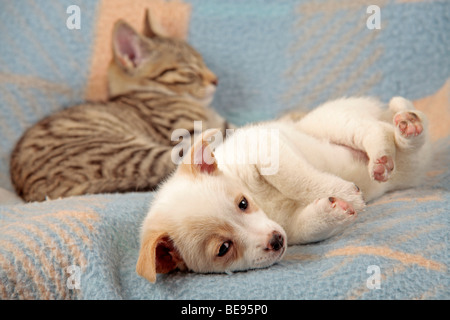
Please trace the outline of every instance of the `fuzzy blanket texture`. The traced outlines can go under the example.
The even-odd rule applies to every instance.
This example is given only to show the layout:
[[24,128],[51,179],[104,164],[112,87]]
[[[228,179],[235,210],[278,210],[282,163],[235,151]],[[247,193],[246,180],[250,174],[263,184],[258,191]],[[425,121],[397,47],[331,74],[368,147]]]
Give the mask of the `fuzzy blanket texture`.
[[[450,2],[446,0],[351,0],[345,1],[277,0],[183,0],[137,0],[133,1],[107,0],[21,0],[1,2],[0,11],[0,189],[0,299],[450,299],[449,259],[450,195]],[[153,193],[90,195],[45,201],[41,203],[21,203],[14,194],[9,175],[9,157],[13,147],[25,130],[43,117],[55,111],[83,101],[105,99],[105,69],[110,57],[110,27],[120,16],[140,29],[146,7],[151,9],[156,21],[180,38],[186,37],[203,55],[207,64],[219,77],[220,83],[213,105],[218,112],[237,125],[273,118],[290,109],[309,110],[327,100],[347,95],[374,95],[386,102],[393,96],[401,95],[413,101],[430,119],[434,150],[433,162],[421,187],[389,193],[370,203],[353,224],[341,234],[319,243],[289,247],[285,259],[270,268],[229,274],[199,274],[179,272],[159,276],[155,285],[136,275],[135,268],[139,250],[139,227],[151,205]],[[70,15],[66,10],[70,5],[78,5],[81,14],[80,29],[68,29],[66,22]],[[374,12],[366,9],[375,3],[380,10],[380,29],[368,28],[368,20]]]

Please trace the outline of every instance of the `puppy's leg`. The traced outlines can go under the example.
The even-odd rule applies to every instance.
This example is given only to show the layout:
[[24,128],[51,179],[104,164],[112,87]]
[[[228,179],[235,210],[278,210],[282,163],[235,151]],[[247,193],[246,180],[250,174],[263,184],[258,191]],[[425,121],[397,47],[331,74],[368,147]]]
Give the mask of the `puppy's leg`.
[[365,152],[369,159],[368,168],[370,176],[373,180],[383,182],[388,180],[395,168],[394,162],[396,149],[394,139],[394,129],[391,124],[381,120],[384,116],[382,105],[379,101],[369,98],[350,98],[329,102],[314,110],[297,123],[297,128],[302,131],[318,138],[326,139],[336,144],[344,145]]
[[280,221],[284,221],[283,226],[288,234],[288,240],[292,243],[307,243],[321,240],[331,236],[340,231],[355,219],[356,213],[364,208],[365,204],[362,193],[354,183],[343,179],[333,174],[319,170],[309,162],[311,150],[319,157],[334,156],[334,161],[352,165],[352,155],[344,148],[330,145],[312,137],[297,132],[294,136],[281,135],[278,159],[279,163],[277,173],[272,175],[262,175],[258,164],[256,167],[259,171],[261,178],[266,181],[260,185],[269,184],[280,192],[286,200],[294,200],[296,209],[288,213],[289,217],[280,217]]
[[304,206],[312,202],[318,198],[327,198],[331,196],[339,198],[351,203],[356,211],[362,210],[365,206],[365,204],[362,193],[354,183],[343,179],[335,175],[319,170],[309,163],[299,151],[294,151],[290,145],[282,139],[280,141],[280,155],[278,158],[279,163],[277,173],[272,175],[262,175],[259,167],[258,169],[262,178],[286,197],[297,201]]
[[300,211],[287,229],[289,244],[304,244],[323,240],[343,231],[346,227],[354,221],[357,215],[352,205],[344,200],[333,197],[328,197],[316,200]]
[[393,97],[389,104],[389,109],[393,114],[392,122],[395,128],[395,142],[398,148],[407,151],[407,150],[412,151],[417,149],[424,145],[427,139],[427,118],[422,112],[415,110],[413,104],[408,100],[401,97]]
[[431,144],[428,133],[428,121],[426,116],[421,111],[415,110],[413,104],[409,101],[400,97],[394,97],[389,104],[389,109],[391,112],[391,119],[395,132],[395,143],[397,147],[397,153],[395,161],[397,165],[397,173],[390,189],[409,187],[417,185],[423,180],[424,174],[431,158]]

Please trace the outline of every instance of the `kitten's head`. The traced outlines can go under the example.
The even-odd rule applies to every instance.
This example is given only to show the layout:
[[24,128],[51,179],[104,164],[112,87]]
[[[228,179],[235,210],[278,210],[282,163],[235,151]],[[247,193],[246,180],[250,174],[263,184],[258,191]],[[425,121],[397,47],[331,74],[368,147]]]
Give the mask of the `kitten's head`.
[[165,36],[153,28],[147,14],[143,35],[135,31],[132,27],[122,20],[116,22],[113,32],[113,58],[108,71],[109,97],[114,97],[136,91],[154,91],[170,95],[181,96],[189,98],[206,106],[211,103],[218,81],[214,73],[207,68],[201,55],[185,41]]

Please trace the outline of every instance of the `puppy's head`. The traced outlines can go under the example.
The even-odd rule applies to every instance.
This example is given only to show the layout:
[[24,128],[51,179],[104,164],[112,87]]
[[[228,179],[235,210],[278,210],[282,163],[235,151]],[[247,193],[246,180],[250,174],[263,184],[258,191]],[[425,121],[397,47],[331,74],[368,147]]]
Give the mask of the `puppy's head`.
[[285,251],[287,241],[285,233],[281,226],[269,219],[266,215],[253,201],[248,191],[238,180],[219,169],[205,136],[195,142],[188,155],[191,161],[183,161],[173,176],[163,185],[156,195],[151,209],[142,226],[141,247],[137,264],[137,273],[152,282],[156,280],[156,273],[166,273],[175,269],[187,269],[197,272],[224,272],[266,267],[281,259]]

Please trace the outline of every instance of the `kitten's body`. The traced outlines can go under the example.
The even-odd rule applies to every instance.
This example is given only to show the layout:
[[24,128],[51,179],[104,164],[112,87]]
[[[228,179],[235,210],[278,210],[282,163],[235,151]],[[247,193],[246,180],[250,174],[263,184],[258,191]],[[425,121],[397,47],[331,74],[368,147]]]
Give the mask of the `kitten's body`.
[[42,120],[25,132],[12,153],[10,169],[12,181],[17,193],[26,201],[36,201],[83,194],[151,190],[177,166],[171,159],[172,148],[178,141],[172,141],[172,131],[181,128],[194,133],[194,121],[202,121],[203,128],[219,127],[226,128],[228,124],[208,106],[212,100],[218,78],[204,65],[200,55],[184,41],[147,34],[150,38],[145,38],[139,35],[125,23],[120,22],[115,25],[113,40],[114,59],[111,63],[108,76],[111,100],[104,103],[88,103],[65,109]]

